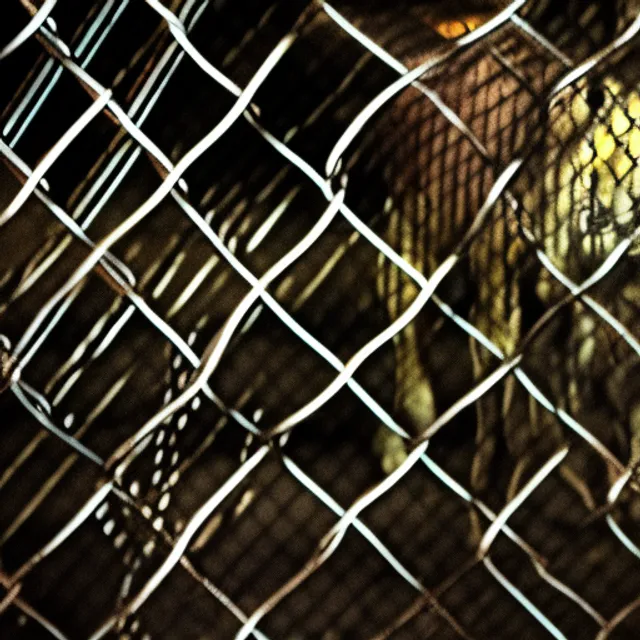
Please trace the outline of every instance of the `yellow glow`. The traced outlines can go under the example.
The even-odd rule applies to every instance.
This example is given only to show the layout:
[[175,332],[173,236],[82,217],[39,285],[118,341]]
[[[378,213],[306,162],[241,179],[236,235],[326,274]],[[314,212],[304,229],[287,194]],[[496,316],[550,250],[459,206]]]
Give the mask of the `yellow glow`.
[[628,113],[631,118],[635,119],[640,118],[640,97],[637,93],[633,92],[629,98],[629,102]]
[[483,24],[487,20],[480,17],[471,16],[463,20],[447,21],[434,25],[435,30],[447,39],[453,39],[461,36],[476,29]]
[[613,167],[616,176],[620,181],[626,175],[633,165],[632,161],[621,148],[618,153],[614,156]]
[[612,110],[611,117],[611,126],[614,136],[620,136],[626,132],[630,128],[631,124],[629,120],[626,116],[622,109],[618,105]]
[[640,129],[634,128],[629,136],[628,147],[630,155],[634,158],[640,158]]
[[614,137],[608,132],[606,127],[601,124],[596,128],[594,136],[594,141],[597,157],[605,161],[609,159],[616,149],[616,145]]
[[579,160],[580,166],[585,166],[589,164],[592,160],[594,156],[594,152],[592,146],[587,139],[583,139],[580,145],[579,156]]

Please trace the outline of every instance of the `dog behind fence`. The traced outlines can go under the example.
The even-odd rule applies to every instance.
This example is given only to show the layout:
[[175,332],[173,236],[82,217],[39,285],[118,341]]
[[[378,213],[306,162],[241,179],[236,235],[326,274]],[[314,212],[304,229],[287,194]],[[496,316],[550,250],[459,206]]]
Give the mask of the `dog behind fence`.
[[637,239],[640,190],[640,82],[637,60],[639,8],[635,1],[554,4],[550,1],[369,2],[158,0],[24,1],[3,6],[0,168],[0,416],[0,638],[512,638],[634,638],[640,589],[636,466],[640,449]]

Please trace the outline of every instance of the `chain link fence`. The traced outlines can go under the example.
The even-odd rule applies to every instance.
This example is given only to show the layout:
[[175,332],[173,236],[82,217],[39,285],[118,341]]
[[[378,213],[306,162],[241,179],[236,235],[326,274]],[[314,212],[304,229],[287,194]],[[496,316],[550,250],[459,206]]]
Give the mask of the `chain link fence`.
[[637,55],[640,7],[634,2],[499,2],[180,0],[24,0],[5,3],[0,31],[0,443],[0,637],[37,639],[268,638],[633,638],[640,620],[640,506],[636,466],[640,458],[639,329],[640,71]]

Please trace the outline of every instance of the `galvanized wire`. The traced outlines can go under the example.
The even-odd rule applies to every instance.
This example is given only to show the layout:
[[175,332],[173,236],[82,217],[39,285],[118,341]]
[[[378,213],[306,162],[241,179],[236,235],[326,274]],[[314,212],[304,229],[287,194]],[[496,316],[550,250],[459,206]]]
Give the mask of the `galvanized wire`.
[[[640,558],[635,532],[633,393],[604,395],[606,384],[633,387],[638,346],[634,269],[638,235],[633,132],[633,59],[640,23],[634,3],[571,5],[564,17],[549,4],[516,0],[481,14],[477,24],[443,22],[428,4],[363,9],[352,3],[247,3],[244,11],[226,2],[103,1],[91,6],[23,3],[6,21],[15,28],[0,52],[12,89],[3,96],[1,151],[7,169],[0,221],[0,318],[5,452],[0,458],[2,510],[0,630],[9,637],[316,637],[579,637],[628,637],[638,600],[639,581],[622,569]],[[440,410],[429,424],[418,425],[398,401],[416,382],[398,376],[404,358],[414,358],[423,332],[436,358],[438,342],[458,345],[439,356],[455,379],[435,400]],[[552,177],[585,134],[590,158],[604,156],[581,192],[572,173],[571,211],[558,218],[566,180]],[[565,218],[601,210],[611,218],[586,245],[557,245]],[[397,464],[382,475],[371,447],[376,427],[408,443]],[[545,304],[527,313],[515,338],[502,336],[512,288],[520,290],[515,310],[524,317],[533,282]],[[626,212],[598,187],[609,176],[633,201]],[[585,124],[573,114],[593,97],[593,86],[604,92]],[[464,447],[440,438],[474,422]],[[474,468],[501,477],[488,489]],[[455,296],[460,277],[471,280],[471,293]],[[625,113],[623,132],[613,119],[616,107]],[[608,143],[623,147],[623,155],[601,151]],[[508,451],[495,450],[503,428]]]

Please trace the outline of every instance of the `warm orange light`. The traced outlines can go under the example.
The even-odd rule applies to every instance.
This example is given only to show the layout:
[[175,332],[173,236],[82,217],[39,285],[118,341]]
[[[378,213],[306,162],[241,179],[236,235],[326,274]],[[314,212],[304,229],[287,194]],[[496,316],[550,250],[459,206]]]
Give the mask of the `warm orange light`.
[[489,18],[477,17],[472,16],[463,20],[445,21],[432,26],[444,37],[448,39],[454,39],[474,30],[483,24]]

